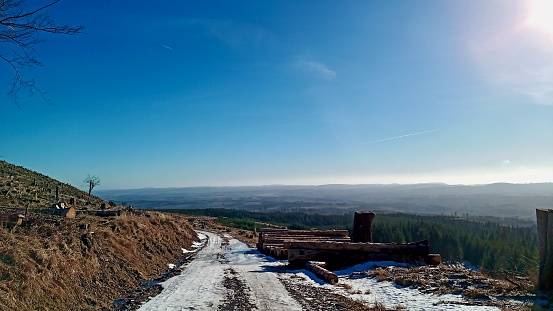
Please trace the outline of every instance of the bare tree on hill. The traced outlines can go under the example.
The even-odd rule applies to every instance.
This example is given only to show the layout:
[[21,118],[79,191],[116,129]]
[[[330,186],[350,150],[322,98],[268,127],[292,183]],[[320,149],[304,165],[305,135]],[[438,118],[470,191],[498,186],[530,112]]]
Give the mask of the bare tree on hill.
[[28,91],[30,95],[37,93],[46,101],[45,93],[35,85],[35,81],[24,77],[22,73],[23,68],[43,65],[37,58],[37,54],[34,49],[34,46],[43,41],[38,37],[42,33],[73,35],[83,33],[84,26],[78,26],[58,25],[46,10],[61,0],[56,0],[50,1],[46,4],[31,9],[24,0],[0,0],[0,59],[9,65],[13,71],[14,76],[11,88],[8,94],[14,103],[19,107],[18,102],[20,91]]
[[89,186],[88,196],[90,201],[91,192],[94,187],[100,184],[100,178],[94,175],[93,176],[87,175],[87,176],[84,180],[84,182],[88,184]]

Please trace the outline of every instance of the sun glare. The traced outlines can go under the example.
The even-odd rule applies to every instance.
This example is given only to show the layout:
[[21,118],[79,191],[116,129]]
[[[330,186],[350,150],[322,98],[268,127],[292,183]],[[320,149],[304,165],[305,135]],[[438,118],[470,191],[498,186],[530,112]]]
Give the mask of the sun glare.
[[528,20],[528,23],[538,28],[551,34],[553,34],[553,0],[532,0],[531,3],[530,12]]

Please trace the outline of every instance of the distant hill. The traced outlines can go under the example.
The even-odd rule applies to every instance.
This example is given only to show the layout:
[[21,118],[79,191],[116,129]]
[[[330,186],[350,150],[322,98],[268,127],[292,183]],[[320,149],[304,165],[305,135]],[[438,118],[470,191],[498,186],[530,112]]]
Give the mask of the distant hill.
[[[4,161],[0,161],[0,207],[9,208],[22,208],[26,207],[33,208],[46,208],[51,206],[56,203],[61,202],[69,203],[70,199],[74,198],[75,202],[74,206],[78,209],[96,208],[107,202],[96,196],[92,195],[88,204],[88,193],[72,186],[66,183],[60,182],[45,175]],[[56,201],[56,186],[58,189],[58,198]]]
[[535,208],[551,208],[553,204],[553,183],[519,184],[511,184],[501,183],[485,185],[452,185],[433,183],[428,184],[399,185],[399,184],[297,186],[287,186],[283,185],[250,187],[199,187],[177,188],[153,188],[118,190],[103,190],[96,192],[100,197],[118,202],[125,202],[139,208],[159,209],[214,208],[234,208],[255,211],[300,211],[324,213],[341,213],[362,209],[423,214],[471,216],[484,216],[518,218],[535,222]]

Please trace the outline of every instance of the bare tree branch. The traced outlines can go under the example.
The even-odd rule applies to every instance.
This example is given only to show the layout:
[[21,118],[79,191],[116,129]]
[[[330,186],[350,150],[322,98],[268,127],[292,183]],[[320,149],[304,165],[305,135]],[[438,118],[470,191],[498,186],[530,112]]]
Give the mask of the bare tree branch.
[[90,199],[92,189],[96,186],[100,184],[101,182],[100,178],[96,176],[95,175],[91,176],[88,174],[86,178],[85,178],[83,182],[87,183],[89,186],[89,188],[88,195]]
[[53,0],[37,8],[32,9],[28,9],[25,0],[0,0],[0,60],[8,64],[12,68],[14,76],[11,89],[7,94],[18,107],[19,94],[23,91],[28,91],[29,96],[38,93],[48,103],[44,92],[37,87],[34,80],[23,77],[21,70],[26,67],[41,66],[41,62],[36,58],[38,57],[33,47],[43,41],[39,37],[41,33],[49,33],[67,35],[74,35],[82,33],[85,27],[81,26],[57,25],[46,10],[61,0]]

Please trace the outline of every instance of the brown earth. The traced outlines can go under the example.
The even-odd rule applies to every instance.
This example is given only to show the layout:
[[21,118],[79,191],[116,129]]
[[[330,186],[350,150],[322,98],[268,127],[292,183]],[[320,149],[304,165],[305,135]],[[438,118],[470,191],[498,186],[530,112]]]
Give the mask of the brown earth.
[[2,228],[0,232],[0,310],[110,310],[115,309],[114,301],[133,293],[143,281],[157,278],[168,270],[168,264],[178,262],[183,256],[181,248],[190,247],[197,237],[184,216],[153,212],[136,214],[132,213],[108,219],[85,215],[80,215],[75,219],[61,218],[32,213],[22,226],[16,226],[11,229]]

